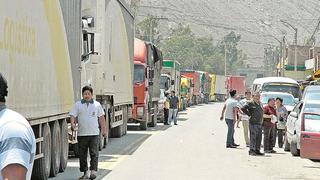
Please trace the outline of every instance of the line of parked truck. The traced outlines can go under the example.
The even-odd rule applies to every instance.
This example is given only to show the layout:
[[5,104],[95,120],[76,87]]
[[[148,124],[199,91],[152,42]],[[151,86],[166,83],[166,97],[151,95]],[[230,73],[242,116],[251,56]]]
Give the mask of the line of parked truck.
[[[134,18],[127,3],[123,0],[67,0],[0,0],[0,7],[4,7],[0,12],[0,72],[7,78],[9,87],[8,107],[22,114],[31,123],[36,139],[36,152],[32,178],[35,179],[44,180],[51,176],[55,176],[66,169],[69,151],[73,151],[76,156],[78,152],[77,132],[70,129],[69,120],[69,112],[74,102],[81,99],[81,87],[88,84],[94,88],[94,98],[101,103],[106,115],[106,122],[109,136],[100,138],[100,149],[106,147],[109,137],[120,137],[127,134],[127,123],[140,123],[141,130],[145,130],[150,126],[156,126],[158,121],[163,120],[163,102],[164,92],[175,90],[181,99],[179,107],[183,111],[189,106],[218,100],[222,101],[226,97],[229,85],[227,79],[234,78],[215,75],[210,75],[205,72],[189,70],[181,70],[180,64],[173,60],[163,60],[162,53],[154,44],[134,38]],[[244,82],[244,77],[239,78]]]

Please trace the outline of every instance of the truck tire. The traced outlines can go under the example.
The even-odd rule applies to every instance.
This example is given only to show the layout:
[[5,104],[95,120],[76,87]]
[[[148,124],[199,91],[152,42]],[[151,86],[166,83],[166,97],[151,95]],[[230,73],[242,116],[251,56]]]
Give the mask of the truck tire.
[[128,112],[129,114],[128,110],[128,106],[125,106],[125,109],[123,113],[123,135],[126,135],[127,133],[127,123],[129,118],[127,117],[129,117]]
[[100,130],[99,137],[99,151],[101,151],[103,149],[104,145],[105,139],[102,135],[101,131]]
[[123,124],[121,125],[116,127],[111,130],[112,132],[112,137],[115,138],[120,138],[121,137],[123,133],[122,134],[123,127],[122,129]]
[[146,118],[145,121],[140,121],[140,130],[147,130],[148,129],[149,115],[147,112],[145,115]]
[[72,145],[73,152],[75,157],[78,158],[79,156],[79,147],[78,143],[76,143]]
[[290,144],[289,144],[286,136],[285,134],[284,140],[285,138],[284,143],[284,151],[289,152],[290,150]]
[[69,138],[68,133],[68,126],[66,120],[62,120],[60,124],[61,134],[61,147],[60,164],[60,172],[64,172],[67,166],[69,150],[69,146],[68,139]]
[[297,148],[297,144],[295,142],[291,142],[290,147],[290,151],[293,157],[294,156],[299,156],[300,154],[299,150]]
[[55,121],[51,127],[51,137],[52,141],[51,150],[51,165],[50,176],[52,177],[56,177],[56,176],[59,172],[60,166],[61,148],[61,132],[60,128],[59,123],[58,121]]
[[157,114],[158,110],[157,105],[154,105],[154,109],[153,107],[154,111],[153,113],[154,115],[152,117],[151,127],[156,127],[157,125]]
[[41,152],[43,153],[43,157],[39,159],[35,160],[33,169],[32,178],[32,179],[43,180],[47,180],[50,174],[51,162],[51,134],[49,125],[47,123],[42,125],[42,133],[43,141],[41,144]]

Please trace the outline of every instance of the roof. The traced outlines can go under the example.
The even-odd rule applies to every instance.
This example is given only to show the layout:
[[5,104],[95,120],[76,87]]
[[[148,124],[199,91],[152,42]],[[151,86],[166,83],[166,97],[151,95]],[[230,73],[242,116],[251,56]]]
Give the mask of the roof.
[[284,83],[288,83],[297,84],[298,86],[298,82],[290,78],[286,77],[266,77],[264,78],[259,78],[254,80],[253,84],[262,84],[268,82]]
[[294,97],[294,96],[288,93],[280,92],[262,92],[261,95],[267,94],[274,95],[282,95],[287,96],[285,95],[290,96]]
[[307,86],[305,89],[305,91],[309,90],[313,91],[314,90],[320,90],[320,85],[313,85],[311,86]]

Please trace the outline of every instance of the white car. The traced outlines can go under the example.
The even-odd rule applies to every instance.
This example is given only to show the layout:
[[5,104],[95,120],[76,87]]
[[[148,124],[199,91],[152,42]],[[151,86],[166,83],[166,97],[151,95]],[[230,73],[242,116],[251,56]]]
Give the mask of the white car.
[[286,108],[289,113],[290,113],[298,102],[295,100],[294,96],[288,93],[276,92],[263,92],[265,93],[261,93],[261,101],[263,105],[266,105],[268,103],[268,99],[271,98],[275,99],[278,98],[278,97],[283,99],[283,104]]
[[284,150],[287,151],[291,150],[290,151],[293,156],[298,156],[300,153],[301,124],[301,120],[303,115],[303,113],[319,113],[320,111],[320,101],[318,100],[310,100],[306,101],[302,101],[297,104],[289,115],[287,119],[287,123],[286,125],[287,127],[285,141],[285,145]]

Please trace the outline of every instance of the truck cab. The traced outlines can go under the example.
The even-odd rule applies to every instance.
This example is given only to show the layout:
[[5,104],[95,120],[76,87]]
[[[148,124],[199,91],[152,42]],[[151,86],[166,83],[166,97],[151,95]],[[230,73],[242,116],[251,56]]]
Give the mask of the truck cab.
[[132,116],[129,120],[130,123],[140,123],[140,128],[145,131],[149,125],[153,127],[157,125],[158,110],[159,108],[158,102],[160,98],[160,76],[162,64],[162,53],[154,44],[143,41],[139,39],[135,39],[134,46],[135,46],[134,53],[134,76],[133,80],[134,96],[134,105],[132,111]]

